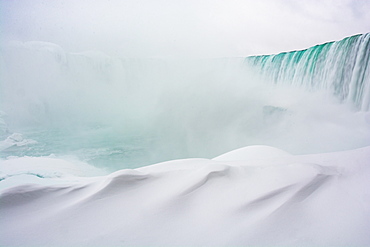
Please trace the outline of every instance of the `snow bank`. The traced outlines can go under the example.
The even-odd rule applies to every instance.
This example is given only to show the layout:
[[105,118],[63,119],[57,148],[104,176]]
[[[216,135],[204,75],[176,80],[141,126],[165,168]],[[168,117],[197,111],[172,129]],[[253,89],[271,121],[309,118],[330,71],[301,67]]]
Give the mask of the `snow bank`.
[[244,161],[267,158],[265,157],[272,158],[285,157],[290,155],[289,153],[279,149],[272,147],[261,145],[257,145],[253,146],[250,146],[231,151],[215,158],[213,160],[221,161],[234,160],[246,160]]
[[[65,170],[64,184],[59,183],[61,178],[36,178],[30,185],[19,176],[18,185],[1,190],[0,201],[0,245],[5,246],[222,246],[359,246],[370,245],[370,192],[370,147],[342,152],[295,156],[270,147],[252,146],[227,153],[212,160],[206,159],[196,159],[176,160],[132,170],[122,170],[105,176],[86,178],[68,176]],[[63,161],[47,158],[39,159],[27,158],[3,161],[1,166],[3,174],[11,172],[11,166],[29,166],[42,165],[37,169],[43,169]],[[8,178],[3,178],[0,185],[7,183]]]

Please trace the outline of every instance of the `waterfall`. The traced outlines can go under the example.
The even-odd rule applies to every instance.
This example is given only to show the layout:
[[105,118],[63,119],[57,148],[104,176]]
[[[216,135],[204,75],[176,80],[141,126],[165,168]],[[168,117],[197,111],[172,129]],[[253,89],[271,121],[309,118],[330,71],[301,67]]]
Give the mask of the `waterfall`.
[[246,63],[257,69],[258,73],[267,80],[279,85],[284,84],[289,84],[294,86],[303,87],[309,90],[331,90],[340,100],[354,104],[357,109],[363,111],[369,111],[370,107],[370,33],[352,36],[336,42],[330,42],[299,51],[286,52],[275,55],[252,56],[245,59]]
[[[113,170],[136,167],[173,159],[193,157],[211,157],[247,145],[269,145],[298,154],[343,150],[366,146],[370,141],[369,108],[370,94],[369,34],[348,37],[341,41],[323,44],[305,50],[266,56],[257,56],[244,58],[200,59],[163,59],[112,57],[98,51],[71,53],[56,44],[41,42],[18,42],[0,46],[0,138],[4,143],[0,158],[28,156],[70,155],[94,165],[108,167]],[[347,104],[341,104],[340,101],[356,105],[355,111]],[[261,74],[270,84],[260,79]]]

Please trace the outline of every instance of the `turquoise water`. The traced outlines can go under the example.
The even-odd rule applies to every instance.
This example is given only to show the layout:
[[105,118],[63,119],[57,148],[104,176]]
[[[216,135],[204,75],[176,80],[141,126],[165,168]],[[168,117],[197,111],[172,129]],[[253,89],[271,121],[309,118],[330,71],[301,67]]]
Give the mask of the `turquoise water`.
[[315,46],[305,50],[282,53],[276,55],[256,56],[246,58],[246,63],[256,68],[259,74],[263,75],[268,80],[277,85],[284,84],[303,87],[309,90],[320,90],[327,89],[332,91],[340,100],[352,103],[358,110],[367,111],[370,109],[370,33],[352,36],[336,42],[331,42]]
[[19,146],[15,145],[0,152],[0,158],[4,159],[10,156],[15,156],[19,157],[28,156],[37,157],[48,156],[71,159],[77,159],[102,168],[107,168],[108,163],[111,171],[127,168],[135,168],[163,161],[158,158],[149,157],[150,151],[151,141],[148,137],[144,138],[140,136],[117,135],[108,128],[99,128],[89,129],[85,128],[82,130],[76,130],[72,131],[63,129],[45,130],[36,129],[23,131],[22,136],[25,140],[32,140],[37,142]]
[[[125,168],[134,168],[168,160],[194,157],[211,158],[234,149],[249,145],[269,145],[297,154],[337,151],[370,145],[370,118],[369,114],[370,94],[370,34],[348,37],[341,41],[323,44],[305,50],[258,57],[204,60],[173,60],[113,58],[100,53],[68,53],[55,44],[39,42],[17,43],[3,47],[0,58],[1,108],[0,117],[1,143],[0,158],[5,159],[15,156],[54,156],[58,158],[78,160],[113,171]],[[9,146],[9,139],[16,132],[23,136],[15,135],[17,140]]]

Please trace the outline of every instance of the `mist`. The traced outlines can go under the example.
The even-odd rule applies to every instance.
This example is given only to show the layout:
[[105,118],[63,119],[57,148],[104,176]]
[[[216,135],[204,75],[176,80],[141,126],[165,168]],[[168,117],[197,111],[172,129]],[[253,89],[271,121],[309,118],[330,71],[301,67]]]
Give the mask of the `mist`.
[[247,0],[185,1],[177,0],[173,1],[159,0],[154,1],[142,0],[131,1],[103,0],[93,2],[84,0],[45,1],[41,0],[15,0],[13,1],[0,1],[1,40],[5,42],[13,40],[22,41],[43,41],[61,45],[67,52],[100,51],[112,56],[129,57],[164,57],[168,58],[189,57],[242,57],[259,54],[268,54],[307,48],[317,44],[340,39],[359,33],[367,33],[370,29],[370,5],[369,1],[343,0],[317,0],[300,2],[281,0],[265,0],[259,1]]
[[213,246],[369,246],[370,210],[369,184],[370,162],[370,1],[346,0],[185,0],[0,0],[0,212],[1,246],[110,246]]
[[248,145],[270,145],[295,154],[344,150],[369,145],[370,135],[367,112],[357,112],[348,104],[343,103],[328,90],[310,92],[302,88],[286,86],[275,86],[261,78],[239,58],[219,59],[138,59],[113,57],[97,52],[71,53],[54,44],[42,42],[16,42],[2,47],[1,95],[4,126],[3,131],[4,138],[12,132],[22,133],[38,142],[45,142],[50,147],[42,146],[39,155],[66,154],[89,160],[90,156],[117,154],[117,160],[108,165],[113,170],[150,164],[173,159],[196,157],[211,158],[228,151]]
[[88,162],[104,166],[110,158],[109,165],[115,169],[126,167],[136,167],[166,160],[193,157],[213,157],[230,150],[248,145],[261,144],[274,146],[296,154],[342,150],[368,145],[369,136],[368,113],[361,112],[334,96],[330,90],[308,91],[302,88],[274,85],[246,65],[243,57],[259,54],[268,54],[301,49],[370,30],[370,2],[346,0],[307,1],[298,4],[293,1],[252,0],[212,1],[146,1],[71,1],[16,0],[12,1],[0,1],[0,29],[1,135],[4,140],[13,133],[22,133],[24,137],[37,141],[37,145],[4,151],[1,157],[24,156],[71,155]]

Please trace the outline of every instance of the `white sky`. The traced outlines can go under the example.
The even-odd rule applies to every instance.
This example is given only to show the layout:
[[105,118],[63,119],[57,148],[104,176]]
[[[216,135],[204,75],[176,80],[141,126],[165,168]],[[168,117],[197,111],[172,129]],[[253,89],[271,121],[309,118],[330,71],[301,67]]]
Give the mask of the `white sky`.
[[76,52],[90,50],[99,50],[111,55],[118,55],[132,57],[228,57],[275,53],[298,49],[303,49],[317,44],[340,39],[354,34],[370,32],[370,0],[364,0],[172,0],[31,0],[0,0],[1,39],[6,40],[18,40],[23,41],[36,40],[56,43],[68,51]]

